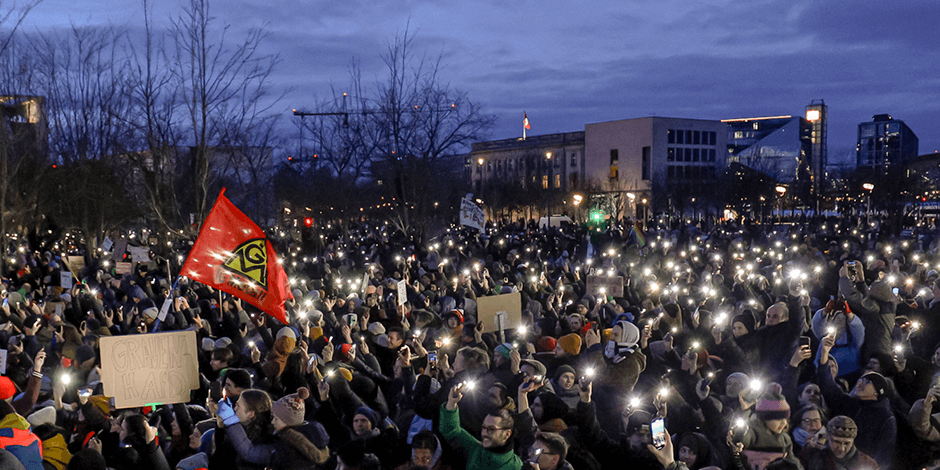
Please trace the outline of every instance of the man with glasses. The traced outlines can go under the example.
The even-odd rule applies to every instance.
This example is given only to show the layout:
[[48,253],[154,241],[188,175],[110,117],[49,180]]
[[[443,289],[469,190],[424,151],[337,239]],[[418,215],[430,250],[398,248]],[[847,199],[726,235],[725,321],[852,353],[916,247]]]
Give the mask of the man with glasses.
[[466,470],[521,470],[523,461],[513,451],[513,445],[512,438],[514,421],[510,413],[506,409],[495,410],[488,414],[483,422],[480,441],[460,426],[459,411],[457,407],[465,392],[471,392],[473,387],[465,382],[451,388],[447,402],[440,410],[440,433],[446,439],[463,448],[466,453]]
[[826,470],[836,468],[840,468],[864,470],[875,470],[879,468],[878,464],[870,457],[857,449],[854,444],[858,429],[854,421],[846,416],[836,416],[827,424],[828,442],[826,447],[821,449],[807,447],[800,456],[805,470]]
[[560,434],[548,432],[543,433],[541,432],[536,434],[536,438],[529,450],[529,461],[530,465],[533,470],[573,470],[571,464],[565,460],[567,455],[568,447],[567,441]]

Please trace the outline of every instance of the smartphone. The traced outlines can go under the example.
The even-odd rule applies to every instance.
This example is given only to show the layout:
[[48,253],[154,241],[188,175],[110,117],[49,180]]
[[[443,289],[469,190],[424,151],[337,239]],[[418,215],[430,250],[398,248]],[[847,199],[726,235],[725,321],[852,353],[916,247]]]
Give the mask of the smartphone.
[[217,381],[213,381],[210,385],[210,389],[209,396],[213,401],[218,402],[223,399],[222,384]]
[[658,417],[651,421],[651,431],[653,444],[656,449],[663,449],[666,445],[666,432],[664,418]]
[[355,326],[357,324],[358,316],[355,314],[347,314],[343,316],[343,318],[347,324],[351,327]]
[[893,289],[892,287],[892,292],[895,296],[899,295],[899,289],[898,287],[894,287]]
[[438,360],[437,352],[429,352],[428,355],[428,362],[431,363],[436,363]]
[[800,339],[800,346],[802,347],[804,346],[809,347],[811,343],[811,338],[807,336],[801,336]]

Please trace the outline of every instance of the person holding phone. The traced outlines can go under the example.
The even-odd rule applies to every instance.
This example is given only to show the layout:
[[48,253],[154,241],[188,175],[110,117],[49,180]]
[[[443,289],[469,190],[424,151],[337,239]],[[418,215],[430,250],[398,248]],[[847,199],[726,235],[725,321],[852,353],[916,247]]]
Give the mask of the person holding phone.
[[444,438],[455,442],[467,452],[466,470],[521,470],[523,464],[521,458],[514,452],[513,438],[514,420],[511,413],[506,410],[497,410],[487,415],[483,422],[480,441],[461,427],[458,405],[467,390],[462,383],[454,386],[449,390],[447,402],[440,407],[440,433]]
[[[835,358],[839,368],[839,377],[857,372],[861,367],[861,350],[866,337],[866,330],[860,318],[847,308],[845,300],[834,300],[829,302],[825,308],[817,310],[812,319],[812,330],[817,339],[821,340],[832,331],[836,338],[835,346],[831,349],[830,354]],[[818,349],[814,363],[819,366],[820,352]]]
[[757,460],[770,461],[780,458],[799,466],[799,461],[793,452],[793,441],[787,432],[790,416],[790,407],[782,392],[782,387],[776,383],[769,383],[758,400],[755,409],[748,422],[748,428],[740,440],[732,439],[732,431],[728,434],[729,447],[734,443],[743,445],[745,455],[748,455],[748,460],[752,462]]

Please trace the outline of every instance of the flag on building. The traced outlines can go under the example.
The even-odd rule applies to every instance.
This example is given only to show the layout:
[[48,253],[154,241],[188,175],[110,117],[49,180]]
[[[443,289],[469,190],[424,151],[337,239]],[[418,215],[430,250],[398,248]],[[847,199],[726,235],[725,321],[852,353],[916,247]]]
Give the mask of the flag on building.
[[284,301],[293,298],[288,286],[288,278],[273,247],[263,230],[226,198],[223,189],[203,225],[199,235],[181,270],[181,275],[231,294],[255,306],[287,325]]
[[526,129],[531,129],[530,126],[529,120],[528,120],[526,112],[524,112],[524,118],[523,122],[525,130]]

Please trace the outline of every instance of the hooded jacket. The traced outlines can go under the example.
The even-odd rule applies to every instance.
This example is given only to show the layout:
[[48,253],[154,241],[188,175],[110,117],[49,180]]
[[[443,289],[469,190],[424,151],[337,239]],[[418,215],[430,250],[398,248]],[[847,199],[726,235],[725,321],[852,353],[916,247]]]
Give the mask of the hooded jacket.
[[31,432],[29,424],[25,418],[14,412],[10,411],[0,422],[0,447],[8,451],[19,459],[27,470],[43,470],[41,442],[37,436]]

